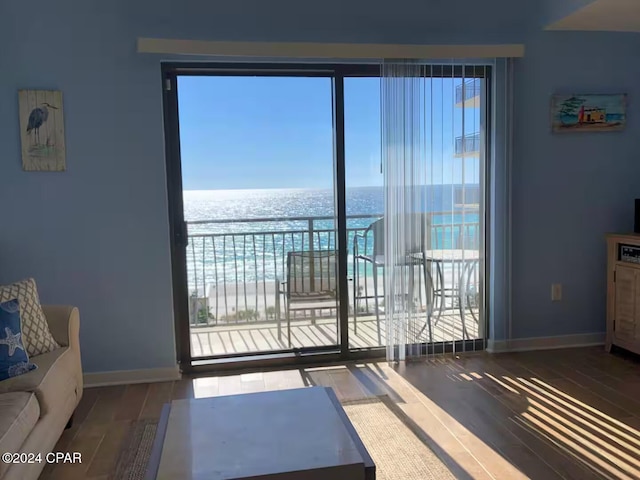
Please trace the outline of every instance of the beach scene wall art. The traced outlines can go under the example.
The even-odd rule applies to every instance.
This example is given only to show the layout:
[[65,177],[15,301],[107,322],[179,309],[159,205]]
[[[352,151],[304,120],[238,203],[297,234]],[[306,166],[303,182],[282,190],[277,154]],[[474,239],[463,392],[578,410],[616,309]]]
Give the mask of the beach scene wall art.
[[619,131],[624,129],[626,124],[626,94],[574,94],[570,95],[552,95],[552,132],[578,132],[601,131]]
[[66,162],[62,91],[42,90],[20,90],[18,94],[20,127],[22,150],[22,163],[24,171],[64,171],[66,167]]

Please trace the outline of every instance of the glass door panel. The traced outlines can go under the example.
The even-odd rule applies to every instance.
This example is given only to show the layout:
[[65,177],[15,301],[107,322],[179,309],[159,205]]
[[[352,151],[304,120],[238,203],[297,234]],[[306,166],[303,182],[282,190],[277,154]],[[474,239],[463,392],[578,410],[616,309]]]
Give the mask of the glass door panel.
[[184,208],[184,216],[188,229],[187,263],[191,352],[194,359],[276,352],[294,349],[316,350],[335,349],[339,342],[338,313],[334,178],[334,157],[332,77],[261,76],[255,73],[251,76],[178,76],[178,93]]
[[[484,209],[485,127],[484,122],[486,81],[482,78],[466,78],[462,75],[442,74],[445,70],[426,67],[424,76],[414,80],[421,93],[412,115],[418,115],[420,130],[415,137],[421,144],[407,149],[421,154],[420,172],[411,174],[410,184],[415,190],[416,210],[424,221],[414,222],[414,228],[426,228],[420,250],[411,261],[409,286],[395,302],[415,313],[411,316],[417,320],[410,335],[420,344],[435,345],[440,350],[465,346],[465,341],[484,339],[485,334],[483,309],[484,275]],[[348,232],[350,291],[349,342],[352,349],[386,346],[385,295],[384,287],[385,271],[385,208],[381,152],[380,77],[345,77],[345,131],[346,205]]]
[[348,77],[344,79],[345,91],[345,142],[346,204],[349,260],[348,273],[351,279],[349,331],[349,345],[353,349],[385,346],[384,295],[383,267],[380,262],[384,248],[383,241],[384,230],[382,225],[384,210],[383,176],[381,166],[380,103],[380,77]]
[[485,127],[486,81],[482,78],[466,78],[461,74],[425,79],[426,140],[425,145],[427,152],[426,179],[424,187],[424,205],[430,221],[430,244],[426,259],[428,263],[427,326],[422,337],[443,349],[448,345],[453,349],[467,349],[468,341],[484,339],[484,311],[483,307],[484,275],[484,214]]

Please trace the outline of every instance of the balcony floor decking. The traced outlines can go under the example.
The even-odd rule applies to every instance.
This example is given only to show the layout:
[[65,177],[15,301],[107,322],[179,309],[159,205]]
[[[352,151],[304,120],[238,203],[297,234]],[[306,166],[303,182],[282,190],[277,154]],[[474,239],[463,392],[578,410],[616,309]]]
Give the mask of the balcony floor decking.
[[[192,357],[199,357],[260,352],[288,349],[286,320],[281,322],[281,338],[278,337],[277,323],[273,321],[269,322],[231,324],[207,327],[191,327]],[[309,320],[292,320],[291,325],[291,340],[293,348],[330,346],[338,344],[338,332],[336,321],[331,319],[319,319],[314,324]],[[367,348],[385,345],[385,321],[381,317],[381,341],[378,341],[378,333],[375,316],[368,315],[357,318],[357,330],[354,330],[353,317],[349,322],[350,348]],[[462,322],[458,310],[446,310],[433,326],[433,342],[463,340]],[[465,317],[465,325],[468,339],[482,338],[482,331],[468,310]],[[428,328],[420,335],[420,341],[428,342]],[[418,328],[423,326],[419,323]]]

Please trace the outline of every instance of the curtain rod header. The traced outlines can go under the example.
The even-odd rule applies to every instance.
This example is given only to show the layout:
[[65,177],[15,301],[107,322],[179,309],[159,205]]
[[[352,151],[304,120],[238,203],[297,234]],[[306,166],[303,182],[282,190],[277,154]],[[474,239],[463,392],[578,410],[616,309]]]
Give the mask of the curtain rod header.
[[138,53],[172,54],[179,55],[234,56],[305,58],[362,59],[450,59],[524,57],[524,44],[467,45],[415,45],[332,43],[247,42],[205,41],[194,40],[138,38],[137,47]]

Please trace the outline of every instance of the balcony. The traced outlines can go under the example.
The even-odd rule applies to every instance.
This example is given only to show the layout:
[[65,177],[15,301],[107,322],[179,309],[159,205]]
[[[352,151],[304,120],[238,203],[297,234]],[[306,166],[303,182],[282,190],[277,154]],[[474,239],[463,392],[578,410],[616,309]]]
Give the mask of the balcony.
[[455,106],[459,108],[480,108],[481,83],[481,79],[471,79],[457,86],[456,85],[455,100]]
[[[324,347],[337,344],[339,337],[336,308],[291,312],[291,331],[287,333],[277,284],[286,277],[287,252],[291,251],[336,249],[336,237],[333,217],[290,217],[282,218],[240,219],[204,221],[189,223],[189,244],[187,250],[192,355],[196,357],[218,355],[227,355],[289,349],[287,339],[290,333],[293,348]],[[366,299],[353,303],[353,292],[357,290],[360,296],[372,296],[374,280],[372,269],[359,265],[360,285],[353,286],[353,257],[348,255],[350,347],[363,348],[385,345],[384,301],[379,302],[381,343],[379,341],[374,300]],[[479,249],[478,212],[464,213],[457,211],[431,213],[431,249]],[[478,303],[476,297],[462,309],[455,298],[442,299],[437,305],[438,317],[432,332],[432,340],[438,342],[482,337],[478,320]],[[354,215],[347,218],[348,241],[347,250],[352,253],[355,234],[364,232],[371,222],[383,215]],[[444,268],[443,285],[449,289],[458,275],[453,266]],[[415,305],[427,321],[428,313],[427,290],[422,286],[424,293]],[[444,219],[461,219],[456,223],[442,224]],[[357,326],[353,320],[353,310],[357,308]],[[384,284],[380,275],[379,289]],[[425,328],[424,341],[429,341]]]
[[455,142],[454,157],[462,157],[479,156],[481,147],[481,139],[479,133],[474,133],[463,136],[459,136],[455,138]]

